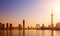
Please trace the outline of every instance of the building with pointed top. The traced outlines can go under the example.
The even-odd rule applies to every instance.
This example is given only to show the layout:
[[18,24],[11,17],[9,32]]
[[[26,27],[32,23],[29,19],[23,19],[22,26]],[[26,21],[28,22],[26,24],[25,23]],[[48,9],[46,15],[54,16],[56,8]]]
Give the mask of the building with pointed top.
[[53,29],[54,28],[53,21],[53,9],[51,12],[51,28]]

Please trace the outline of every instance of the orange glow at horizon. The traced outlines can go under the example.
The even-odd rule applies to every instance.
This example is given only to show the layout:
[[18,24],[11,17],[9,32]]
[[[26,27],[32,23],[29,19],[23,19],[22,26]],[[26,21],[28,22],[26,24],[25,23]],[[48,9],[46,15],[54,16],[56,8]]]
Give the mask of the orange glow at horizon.
[[[4,23],[4,24],[8,22],[8,23],[12,23],[13,24],[13,26],[18,26],[18,24],[21,24],[22,25],[23,24],[23,19],[25,19],[25,22],[26,22],[26,27],[29,26],[31,27],[32,26],[32,27],[35,27],[36,26],[36,24],[40,24],[40,27],[44,23],[45,26],[47,26],[51,24],[51,10],[52,10],[52,8],[53,8],[53,23],[54,23],[54,26],[57,22],[60,22],[60,1],[58,1],[56,0],[56,1],[54,0],[54,1],[48,1],[48,2],[46,1],[46,2],[38,2],[35,5],[33,4],[33,6],[31,6],[31,8],[28,6],[28,8],[26,7],[26,10],[22,11],[22,12],[20,11],[20,8],[19,11],[16,11],[16,13],[15,13],[15,11],[11,11],[11,12],[14,12],[12,15],[10,14],[10,15],[2,15],[2,16],[0,16],[0,22]],[[21,12],[20,14],[19,12]],[[25,4],[28,5],[28,4]],[[53,7],[50,7],[53,6]],[[10,12],[10,11],[7,11]],[[15,13],[15,15],[14,14]],[[41,4],[42,3],[42,4]],[[18,13],[17,13],[18,12]],[[17,14],[16,13],[17,13]]]
[[59,17],[60,13],[60,3],[58,2],[54,4],[53,7],[54,19],[54,23],[57,24],[55,23],[60,22],[60,15]]

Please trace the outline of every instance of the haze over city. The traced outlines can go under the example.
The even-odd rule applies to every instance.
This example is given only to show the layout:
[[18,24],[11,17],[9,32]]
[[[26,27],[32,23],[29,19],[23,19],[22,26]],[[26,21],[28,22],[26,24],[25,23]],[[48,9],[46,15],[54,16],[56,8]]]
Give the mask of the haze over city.
[[19,23],[22,24],[22,20],[25,19],[26,23],[26,26],[33,26],[33,27],[37,24],[43,25],[42,24],[44,23],[45,26],[49,25],[50,23],[51,25],[51,11],[53,10],[54,17],[53,15],[54,19],[53,18],[54,22],[53,20],[54,24],[57,24],[55,23],[60,22],[60,15],[59,17],[60,13],[60,0],[27,0],[23,1],[19,0],[7,0],[9,1],[5,0],[4,1],[0,0],[0,1],[0,6],[1,4],[0,9],[0,22],[4,23],[4,24],[8,22],[8,23],[12,23],[14,26],[18,26]]

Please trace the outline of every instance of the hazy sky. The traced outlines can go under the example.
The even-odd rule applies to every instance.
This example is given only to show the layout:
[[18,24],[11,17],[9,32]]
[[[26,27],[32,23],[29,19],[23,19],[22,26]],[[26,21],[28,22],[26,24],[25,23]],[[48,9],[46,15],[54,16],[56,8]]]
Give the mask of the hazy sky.
[[[7,23],[13,23],[14,25],[15,26],[19,24],[19,23],[22,24],[22,20],[25,19],[26,23],[26,27],[27,25],[34,26],[36,25],[34,24],[38,24],[42,25],[43,22],[45,25],[49,25],[51,20],[51,12],[53,6],[54,14],[54,24],[59,21],[60,21],[59,17],[60,19],[59,14],[57,16],[56,12],[58,13],[60,13],[54,10],[57,10],[56,8],[54,9],[54,5],[57,4],[58,4],[57,8],[60,4],[60,1],[58,0],[21,0],[23,1],[19,0],[0,0],[0,22],[5,23],[9,22]],[[57,19],[57,17],[58,17],[58,18]]]

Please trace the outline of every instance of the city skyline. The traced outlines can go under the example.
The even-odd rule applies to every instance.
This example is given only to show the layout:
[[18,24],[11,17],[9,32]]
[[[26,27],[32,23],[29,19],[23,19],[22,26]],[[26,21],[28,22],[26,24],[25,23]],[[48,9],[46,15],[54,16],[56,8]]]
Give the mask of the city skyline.
[[40,0],[31,0],[25,1],[27,0],[23,1],[17,0],[19,1],[14,0],[2,1],[0,0],[1,1],[0,4],[1,2],[0,13],[0,22],[5,23],[9,22],[7,23],[13,23],[14,26],[18,25],[17,26],[19,25],[17,24],[22,24],[22,20],[25,19],[26,21],[26,26],[28,26],[29,25],[34,27],[36,23],[37,24],[41,24],[41,26],[44,22],[45,26],[46,26],[50,24],[51,24],[51,15],[52,5],[53,7],[54,19],[53,20],[55,25],[57,22],[60,22],[60,18],[59,20],[60,16],[59,17],[60,13],[59,15],[60,11],[59,9],[60,9],[59,5],[60,7],[60,1],[58,0],[47,0],[49,1],[45,0],[46,1],[42,0],[44,1]]

